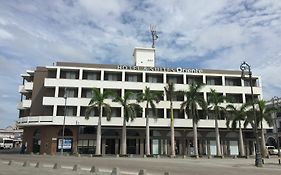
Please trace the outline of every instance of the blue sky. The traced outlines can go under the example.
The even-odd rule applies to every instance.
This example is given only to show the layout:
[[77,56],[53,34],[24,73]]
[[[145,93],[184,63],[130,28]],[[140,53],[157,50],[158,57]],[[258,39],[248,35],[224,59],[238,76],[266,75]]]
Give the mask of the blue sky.
[[16,105],[20,98],[18,87],[22,81],[19,75],[29,69],[33,69],[37,66],[51,65],[58,61],[67,61],[110,64],[133,64],[132,54],[134,47],[151,47],[149,28],[150,24],[156,25],[159,37],[156,43],[157,55],[157,66],[177,66],[193,68],[224,69],[231,69],[238,70],[241,62],[245,60],[252,66],[253,74],[262,76],[263,94],[265,99],[269,99],[274,96],[281,96],[281,0],[275,0],[187,0],[144,0],[140,1],[120,0],[116,1],[110,0],[103,1],[95,0],[52,0],[48,1],[30,0],[21,1],[17,0],[1,0],[0,9],[0,129],[14,123],[17,119],[18,113]]

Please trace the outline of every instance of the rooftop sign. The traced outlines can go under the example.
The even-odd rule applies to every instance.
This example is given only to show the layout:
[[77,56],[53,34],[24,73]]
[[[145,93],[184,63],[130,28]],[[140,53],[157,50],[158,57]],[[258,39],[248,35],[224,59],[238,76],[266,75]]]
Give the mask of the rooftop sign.
[[186,73],[203,73],[203,70],[201,69],[186,68],[176,67],[178,68],[173,68],[157,67],[150,67],[134,66],[119,65],[118,64],[117,69],[126,70],[131,70],[144,71],[161,72],[169,72]]

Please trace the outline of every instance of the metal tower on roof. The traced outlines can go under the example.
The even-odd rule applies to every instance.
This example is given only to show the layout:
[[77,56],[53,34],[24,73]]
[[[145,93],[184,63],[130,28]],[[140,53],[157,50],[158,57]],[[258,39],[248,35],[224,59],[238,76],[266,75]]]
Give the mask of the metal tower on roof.
[[156,26],[154,26],[150,25],[150,29],[152,37],[152,48],[155,48],[155,40],[159,39],[158,38],[158,36],[156,32]]

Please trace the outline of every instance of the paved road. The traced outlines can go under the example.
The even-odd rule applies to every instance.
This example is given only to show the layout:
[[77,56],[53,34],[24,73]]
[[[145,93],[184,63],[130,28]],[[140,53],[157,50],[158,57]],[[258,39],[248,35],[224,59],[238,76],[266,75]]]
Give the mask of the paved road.
[[[82,172],[75,173],[71,172],[71,168],[74,164],[78,164],[83,168],[82,174],[88,173],[90,168],[94,165],[100,169],[100,170],[110,172],[113,167],[119,167],[123,175],[124,174],[138,174],[139,169],[146,169],[149,174],[162,175],[167,171],[174,175],[239,175],[281,175],[281,167],[278,163],[277,157],[269,159],[265,159],[264,167],[260,168],[256,168],[254,165],[254,159],[232,159],[228,158],[222,159],[209,159],[203,158],[197,159],[185,158],[187,159],[178,158],[174,159],[166,158],[132,158],[96,157],[80,157],[64,156],[30,155],[6,154],[0,154],[0,174],[20,174],[24,175],[29,173],[32,174],[36,174],[40,172],[40,174],[45,175],[54,173],[53,170],[57,174],[79,174]],[[54,170],[50,167],[57,162],[66,168],[59,170]],[[33,168],[38,161],[44,164],[45,166],[39,170],[35,168]],[[29,168],[21,166],[24,161],[28,161],[34,164]],[[7,161],[12,160],[18,162],[11,166],[7,166]]]

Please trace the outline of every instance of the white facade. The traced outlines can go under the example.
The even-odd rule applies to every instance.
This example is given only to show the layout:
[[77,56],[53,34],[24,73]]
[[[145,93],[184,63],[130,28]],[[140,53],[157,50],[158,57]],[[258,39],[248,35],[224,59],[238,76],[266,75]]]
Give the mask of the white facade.
[[[67,116],[67,125],[96,125],[96,116],[86,121],[84,116],[83,111],[88,105],[90,100],[90,89],[94,87],[99,88],[101,92],[108,90],[112,90],[123,96],[125,91],[142,92],[147,85],[151,90],[164,92],[164,88],[168,81],[174,81],[176,90],[188,90],[190,82],[196,79],[207,85],[202,90],[202,94],[206,100],[211,88],[224,95],[237,97],[237,101],[236,105],[240,105],[250,99],[250,87],[245,85],[244,80],[241,80],[239,71],[220,71],[192,69],[174,68],[161,68],[149,67],[110,65],[107,67],[98,65],[94,67],[89,64],[88,67],[84,65],[79,68],[79,64],[73,67],[60,62],[57,66],[49,66],[44,68],[56,74],[52,77],[44,77],[44,87],[51,93],[47,96],[43,96],[42,103],[43,107],[48,107],[52,112],[48,115],[44,114],[36,116],[20,116],[18,123],[19,126],[38,125],[62,125],[63,114],[58,111],[65,106],[65,99],[63,98],[64,88],[73,89],[73,96],[67,98],[66,102],[66,106],[73,108],[72,116]],[[160,110],[160,115],[157,120],[150,119],[150,125],[157,127],[169,127],[170,119],[168,118],[169,102],[164,95],[162,101],[155,106]],[[109,98],[106,102],[116,109],[116,116],[113,116],[109,123],[105,119],[102,123],[103,126],[121,126],[122,122],[123,110],[120,104],[113,102]],[[187,127],[191,128],[192,124],[191,120],[185,113],[175,119],[175,127],[183,128]],[[214,120],[208,116],[200,120],[199,124],[199,128],[214,128]],[[262,90],[260,82],[260,77],[254,76],[255,82],[254,93],[257,98],[262,98]],[[145,117],[143,112],[142,117],[128,123],[128,126],[137,126],[135,127],[145,126]],[[26,100],[24,99],[19,104],[18,109],[24,109],[29,108],[33,105],[30,99]],[[178,113],[183,99],[174,101],[174,108]],[[226,120],[222,118],[219,122],[220,128],[226,128],[225,124]],[[20,87],[28,87],[25,91],[30,89],[32,82],[27,82],[28,86],[24,84]],[[140,103],[141,107],[145,108],[145,103]],[[73,76],[67,77],[68,73],[73,73]],[[23,92],[22,88],[18,91]]]

